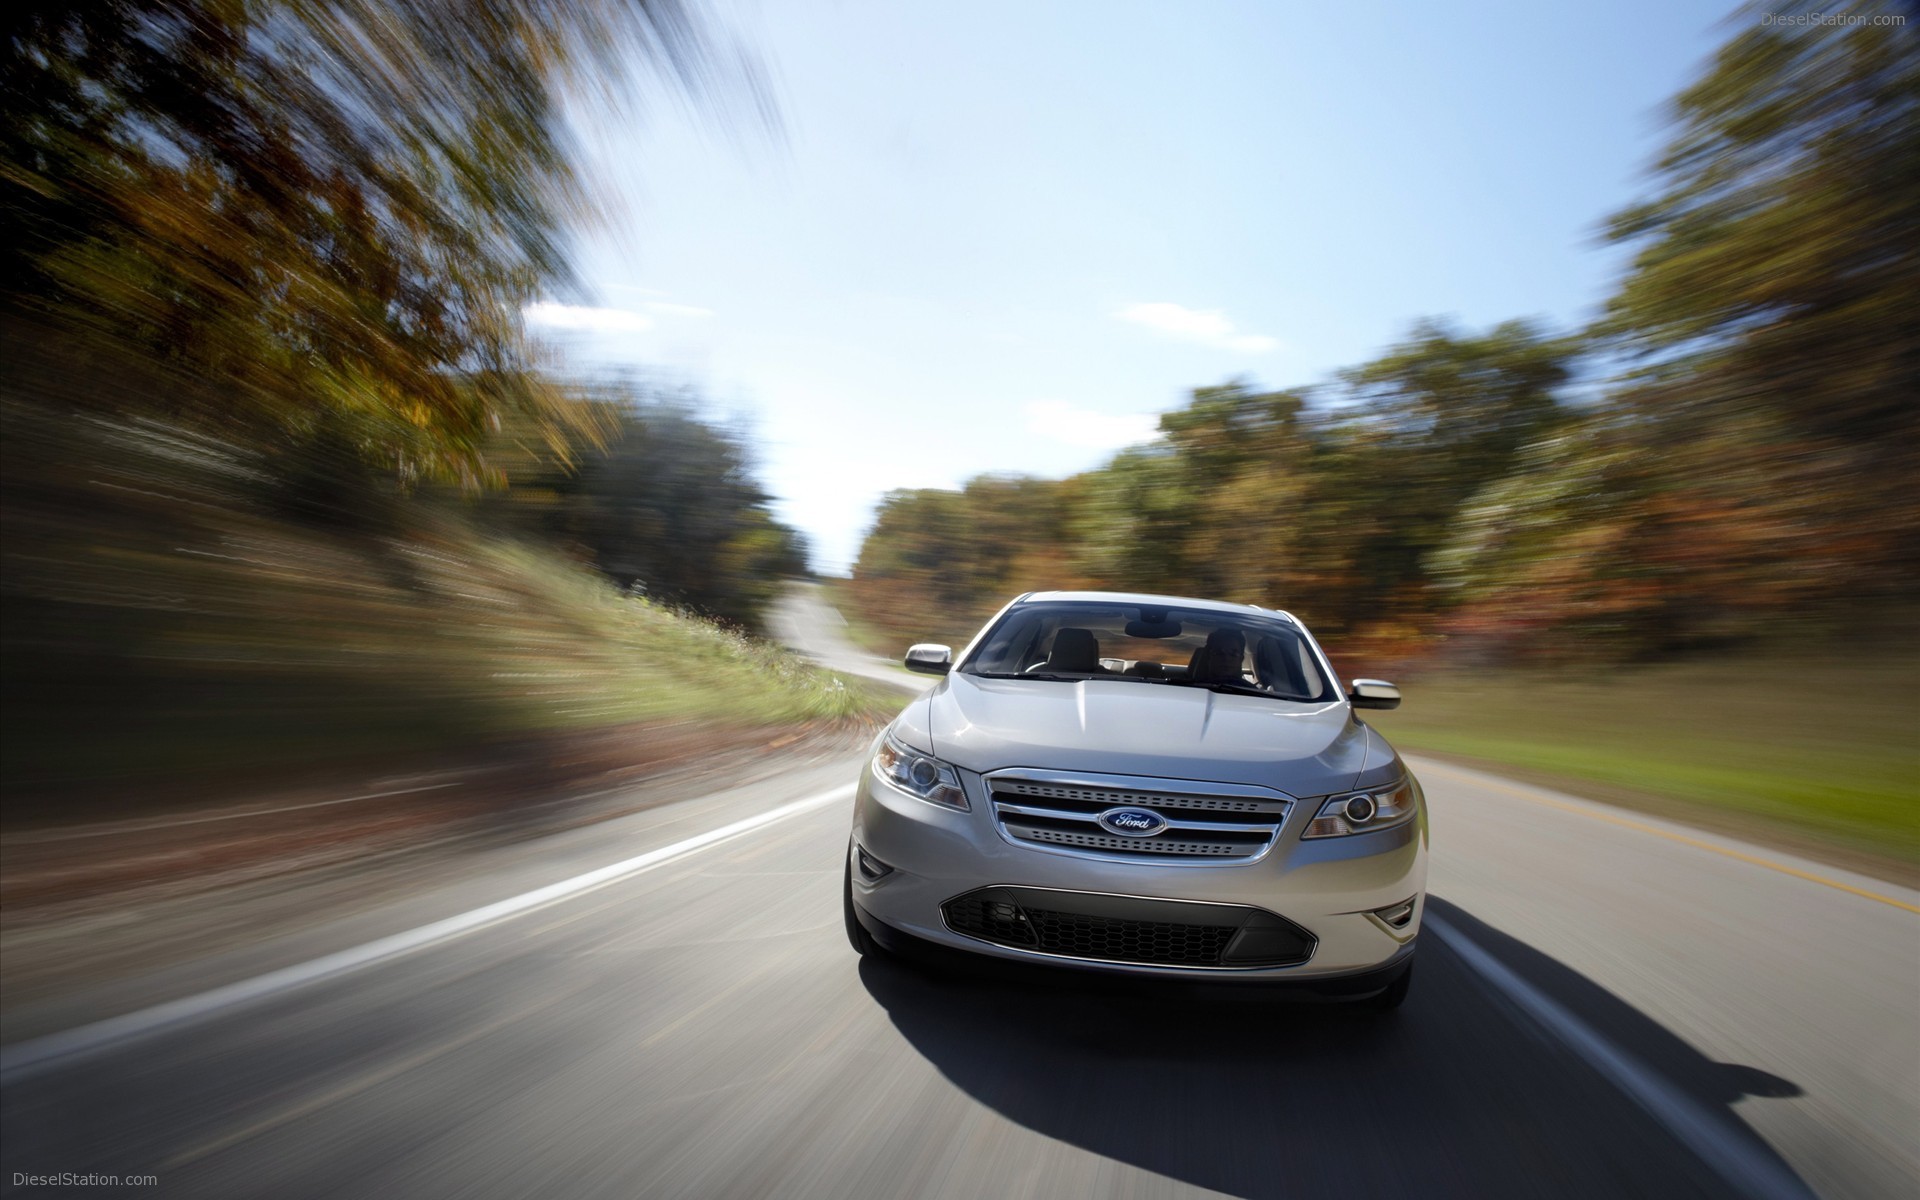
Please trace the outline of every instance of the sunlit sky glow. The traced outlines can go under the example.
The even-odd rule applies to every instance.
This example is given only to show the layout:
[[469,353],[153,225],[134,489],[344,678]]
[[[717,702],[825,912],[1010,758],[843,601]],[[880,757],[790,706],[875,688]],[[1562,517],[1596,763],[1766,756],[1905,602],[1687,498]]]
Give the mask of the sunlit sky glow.
[[1591,317],[1624,260],[1595,241],[1602,218],[1636,196],[1662,133],[1661,106],[1725,36],[1726,5],[1674,0],[1594,8],[1532,3],[1474,5],[829,4],[792,0],[722,10],[765,60],[786,128],[774,137],[656,103],[641,121],[590,127],[591,172],[620,208],[613,227],[581,232],[580,259],[592,296],[557,298],[528,310],[528,320],[580,367],[637,367],[698,383],[721,416],[748,420],[780,515],[810,536],[818,569],[845,571],[882,493],[894,487],[954,486],[989,469],[1064,477],[1153,434],[1155,414],[1183,403],[1187,390],[1241,376],[1270,387],[1310,384],[1381,351],[1422,315],[1452,316],[1474,327],[1524,315],[1567,327]]

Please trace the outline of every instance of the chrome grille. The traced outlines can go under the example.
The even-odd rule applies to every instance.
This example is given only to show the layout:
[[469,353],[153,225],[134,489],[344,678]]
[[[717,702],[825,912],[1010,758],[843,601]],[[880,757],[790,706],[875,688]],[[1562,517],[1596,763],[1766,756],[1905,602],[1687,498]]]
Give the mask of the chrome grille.
[[1162,804],[1203,811],[1257,812],[1272,811],[1277,804],[1278,811],[1285,812],[1286,802],[1176,793],[1048,784],[1012,777],[995,779],[994,790],[1014,795],[1089,802],[1108,807],[1124,805],[1141,805],[1151,807]]
[[[1271,846],[1292,805],[1292,800],[1261,789],[1217,785],[1141,786],[1142,781],[1015,770],[986,776],[996,823],[1009,840],[1068,851],[1133,858],[1251,860],[1264,854]],[[1097,823],[1100,814],[1119,807],[1150,809],[1166,820],[1168,827],[1152,836],[1138,837],[1115,834]]]

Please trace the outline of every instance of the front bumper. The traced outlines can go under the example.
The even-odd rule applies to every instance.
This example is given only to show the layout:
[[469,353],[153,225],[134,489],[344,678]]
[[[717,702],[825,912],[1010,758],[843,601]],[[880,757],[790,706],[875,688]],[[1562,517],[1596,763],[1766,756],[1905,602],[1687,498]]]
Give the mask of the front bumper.
[[[1023,845],[1001,836],[981,776],[959,772],[973,809],[963,813],[915,799],[875,780],[870,769],[863,772],[856,796],[852,854],[864,852],[890,870],[876,879],[856,858],[851,876],[856,915],[884,946],[895,934],[942,947],[1005,959],[1166,978],[1313,983],[1393,975],[1410,953],[1423,916],[1426,849],[1424,799],[1415,819],[1386,830],[1303,842],[1299,835],[1313,815],[1314,804],[1294,804],[1269,852],[1254,861],[1126,860]],[[993,941],[955,928],[947,903],[985,888],[1026,889],[1088,898],[1082,908],[1097,907],[1096,898],[1197,903],[1263,911],[1304,932],[1312,944],[1305,960],[1281,965],[1183,965],[1107,960],[1082,954],[1062,955]],[[1413,898],[1413,919],[1395,929],[1373,913]]]

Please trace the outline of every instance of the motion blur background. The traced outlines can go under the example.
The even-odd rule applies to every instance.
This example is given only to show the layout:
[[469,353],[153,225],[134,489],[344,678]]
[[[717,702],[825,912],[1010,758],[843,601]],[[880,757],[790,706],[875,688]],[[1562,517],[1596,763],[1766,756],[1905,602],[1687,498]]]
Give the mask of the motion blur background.
[[1344,671],[1421,680],[1422,702],[1383,722],[1407,743],[1743,817],[1911,877],[1920,842],[1910,811],[1917,524],[1915,383],[1920,380],[1920,67],[1903,7],[1828,13],[1658,5],[1640,13],[998,10],[971,21],[887,8],[731,10],[613,3],[15,5],[5,62],[4,735],[8,813],[76,819],[177,785],[247,787],[287,766],[395,757],[638,721],[738,726],[851,717],[872,702],[755,642],[783,579],[822,569],[858,635],[885,657],[924,637],[960,642],[1006,597],[1035,588],[1115,586],[1289,607],[1325,637]]
[[[1915,680],[1920,660],[1920,45],[1911,6],[1320,6],[727,6],[691,0],[147,0],[11,4],[0,66],[0,470],[6,1000],[14,1008],[134,962],[84,962],[88,913],[428,843],[454,829],[512,836],[552,796],[791,744],[853,745],[901,703],[881,680],[823,668],[770,639],[784,598],[810,579],[866,651],[895,660],[909,641],[963,642],[1006,599],[1030,589],[1116,587],[1286,607],[1317,632],[1344,674],[1395,678],[1410,698],[1378,723],[1401,747],[1666,815],[1909,886],[1920,879]],[[312,812],[255,837],[192,814],[259,802]],[[402,799],[326,808],[344,788]]]

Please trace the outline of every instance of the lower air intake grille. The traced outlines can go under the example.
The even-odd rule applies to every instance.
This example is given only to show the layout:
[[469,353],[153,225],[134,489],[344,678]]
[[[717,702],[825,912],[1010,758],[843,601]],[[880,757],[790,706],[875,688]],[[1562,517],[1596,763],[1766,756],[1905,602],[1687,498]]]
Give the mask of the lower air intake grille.
[[1026,911],[1016,905],[980,899],[963,898],[948,902],[944,910],[949,926],[956,931],[1001,944],[1037,948],[1039,939]]
[[1100,960],[1191,965],[1218,965],[1221,952],[1236,930],[1231,926],[1119,920],[1035,909],[1028,912],[1038,932],[1039,948],[1047,952]]
[[1316,941],[1311,934],[1274,914],[1251,907],[994,886],[956,897],[943,907],[948,926],[956,932],[996,944],[1058,956],[1106,962],[1209,968],[1225,968],[1292,965],[1310,958]]

